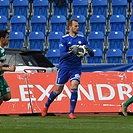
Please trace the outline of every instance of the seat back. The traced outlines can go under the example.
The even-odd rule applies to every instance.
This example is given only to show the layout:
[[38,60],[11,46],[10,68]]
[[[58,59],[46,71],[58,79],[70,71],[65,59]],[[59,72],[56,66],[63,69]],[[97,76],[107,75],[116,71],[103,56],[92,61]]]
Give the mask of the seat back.
[[50,32],[48,38],[49,45],[49,49],[59,49],[59,44],[60,40],[64,34],[61,32]]
[[27,18],[28,18],[29,6],[29,1],[27,0],[14,0],[13,3],[14,16],[15,15],[22,15],[26,17]]
[[44,51],[44,47],[45,37],[43,33],[41,32],[31,32],[29,35],[29,49],[31,50],[35,50]]
[[131,31],[128,35],[128,48],[131,49],[133,48],[133,31]]
[[113,15],[119,15],[117,14],[122,15],[124,15],[126,18],[127,14],[127,7],[128,3],[127,0],[112,0],[112,9]]
[[51,31],[60,32],[58,31],[63,32],[64,35],[66,32],[66,17],[63,15],[55,15],[51,17],[51,23],[50,21],[51,27]]
[[102,32],[98,31],[91,31],[88,35],[88,40],[91,47],[92,48],[96,49],[100,49],[102,52],[104,50],[104,46],[103,48],[104,44],[104,34]]
[[106,24],[106,20],[104,16],[102,15],[92,15],[90,19],[91,32],[92,31],[100,31],[104,33],[105,35]]
[[123,33],[124,35],[125,33],[125,28],[126,20],[124,16],[122,15],[112,15],[110,18],[110,23],[111,31],[122,31]]
[[130,28],[132,32],[133,30],[133,14],[130,19]]
[[68,7],[68,3],[66,1],[66,4],[61,6],[57,6],[57,5],[54,1],[53,4],[53,15],[64,15],[67,19],[69,14]]
[[47,21],[45,16],[43,15],[35,15],[31,17],[31,31],[39,31],[44,33],[45,36],[46,33],[46,29]]
[[9,13],[10,5],[10,1],[8,0],[0,0],[0,16],[6,16],[7,18],[8,20],[9,18]]
[[26,20],[25,16],[12,16],[11,21],[11,31],[20,32],[22,32],[25,36],[26,32]]
[[0,16],[0,30],[6,29],[7,27],[7,20],[6,16]]
[[106,59],[107,63],[122,63],[122,51],[119,49],[108,49],[108,51],[106,53]]
[[124,36],[123,32],[119,31],[111,31],[108,35],[108,36],[109,49],[121,49],[123,52],[124,48],[123,50],[124,46],[123,48],[124,44]]
[[73,0],[72,4],[73,14],[74,15],[84,15],[87,19],[88,17],[88,11],[89,5],[88,4],[88,0]]
[[127,63],[133,63],[133,47],[132,49],[128,49],[126,53],[126,57]]
[[94,55],[94,57],[90,57],[90,55],[88,54],[86,55],[87,63],[102,63],[103,59],[102,51],[99,49],[93,49]]
[[24,44],[24,36],[22,32],[10,32],[9,35],[10,38],[9,43],[9,48],[22,48]]
[[50,49],[46,52],[46,56],[50,61],[51,62],[54,64],[58,64],[60,59],[60,50],[58,49]]
[[108,2],[108,0],[93,0],[92,3],[93,15],[104,15],[105,19],[107,16]]
[[49,16],[48,17],[49,9],[49,4],[48,0],[34,0],[33,3],[33,14],[36,15],[44,15],[47,19]]

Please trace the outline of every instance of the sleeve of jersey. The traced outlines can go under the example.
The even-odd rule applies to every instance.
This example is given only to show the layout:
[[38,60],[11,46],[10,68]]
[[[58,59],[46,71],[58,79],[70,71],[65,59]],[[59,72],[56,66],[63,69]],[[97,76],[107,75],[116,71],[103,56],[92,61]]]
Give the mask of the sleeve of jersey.
[[60,58],[65,58],[65,57],[69,56],[66,44],[65,40],[62,38],[60,41],[59,47],[60,51]]

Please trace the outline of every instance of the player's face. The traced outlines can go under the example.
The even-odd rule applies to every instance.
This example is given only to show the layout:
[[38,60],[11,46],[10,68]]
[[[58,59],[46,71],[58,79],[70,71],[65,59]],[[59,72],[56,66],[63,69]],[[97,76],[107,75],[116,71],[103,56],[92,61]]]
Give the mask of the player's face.
[[74,34],[78,34],[79,25],[78,22],[74,21],[73,20],[71,29]]
[[8,45],[9,37],[9,35],[7,33],[6,36],[3,40],[3,44],[4,46]]

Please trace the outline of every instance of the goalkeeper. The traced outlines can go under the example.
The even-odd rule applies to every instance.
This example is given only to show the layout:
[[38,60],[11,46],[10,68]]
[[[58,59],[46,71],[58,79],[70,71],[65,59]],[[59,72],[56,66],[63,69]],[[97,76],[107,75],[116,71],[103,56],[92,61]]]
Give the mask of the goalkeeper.
[[92,58],[94,55],[93,51],[89,48],[89,46],[88,42],[84,36],[78,34],[78,32],[79,26],[78,21],[73,19],[68,22],[69,32],[70,33],[65,35],[61,38],[59,47],[60,49],[60,59],[59,68],[56,81],[56,89],[51,92],[49,97],[42,110],[42,115],[44,118],[47,114],[48,109],[50,105],[59,94],[61,93],[66,82],[70,79],[71,92],[70,105],[70,111],[69,118],[74,119],[76,118],[74,114],[74,111],[75,109],[78,96],[78,86],[80,82],[81,70],[81,64],[82,66],[81,59],[83,59],[76,55],[80,54],[78,53],[79,49],[78,46],[81,45],[85,45],[86,50],[90,55]]

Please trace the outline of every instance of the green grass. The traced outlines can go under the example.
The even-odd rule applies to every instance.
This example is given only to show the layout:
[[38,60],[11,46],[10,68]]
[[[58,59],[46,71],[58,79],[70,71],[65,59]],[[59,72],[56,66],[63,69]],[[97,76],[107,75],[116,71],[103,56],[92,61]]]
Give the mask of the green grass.
[[124,133],[133,133],[133,117],[131,116],[126,117],[122,116],[77,116],[77,119],[70,119],[66,116],[48,116],[44,118],[43,118],[40,116],[0,116],[0,133],[44,133],[119,133],[117,132]]

